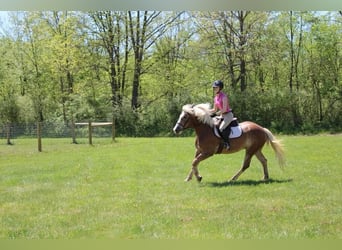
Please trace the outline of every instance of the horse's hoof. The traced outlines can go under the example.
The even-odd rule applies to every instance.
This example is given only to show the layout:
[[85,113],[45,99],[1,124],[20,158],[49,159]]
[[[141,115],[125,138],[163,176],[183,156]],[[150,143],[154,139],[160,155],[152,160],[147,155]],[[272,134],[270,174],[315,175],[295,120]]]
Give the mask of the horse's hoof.
[[202,178],[202,176],[199,176],[197,179],[198,182],[201,182]]
[[188,182],[192,179],[187,177],[187,178],[183,181]]

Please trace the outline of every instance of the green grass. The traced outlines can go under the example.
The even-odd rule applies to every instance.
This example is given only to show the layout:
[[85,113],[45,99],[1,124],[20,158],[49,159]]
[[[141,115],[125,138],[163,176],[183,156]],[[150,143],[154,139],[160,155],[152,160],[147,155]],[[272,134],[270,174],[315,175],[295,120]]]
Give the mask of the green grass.
[[194,153],[194,138],[118,138],[116,143],[111,143],[109,139],[94,138],[95,146],[88,146],[85,141],[77,145],[70,144],[71,139],[43,139],[43,153],[37,153],[36,139],[21,139],[13,140],[15,146],[0,145],[0,239],[74,239],[89,238],[152,239],[156,238],[167,239],[342,239],[342,178],[341,157],[342,135],[319,135],[317,136],[285,136],[281,137],[286,147],[287,165],[283,171],[278,167],[271,147],[265,147],[264,151],[269,163],[270,182],[264,183],[259,181],[262,177],[261,164],[254,158],[250,168],[234,183],[226,182],[240,167],[243,157],[243,152],[230,155],[217,155],[202,162],[199,167],[200,172],[203,177],[202,183],[198,183],[194,180],[188,183],[183,181],[188,173]]

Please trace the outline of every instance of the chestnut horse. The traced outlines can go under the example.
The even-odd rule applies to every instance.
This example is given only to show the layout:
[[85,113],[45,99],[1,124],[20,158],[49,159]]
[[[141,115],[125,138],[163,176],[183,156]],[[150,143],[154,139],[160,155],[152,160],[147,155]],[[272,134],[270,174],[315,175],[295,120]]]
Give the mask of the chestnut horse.
[[[202,104],[194,105],[188,104],[183,106],[182,111],[176,124],[173,129],[175,134],[180,134],[184,129],[193,128],[197,134],[195,143],[196,149],[195,157],[192,163],[192,168],[185,181],[190,181],[194,174],[199,182],[203,179],[199,173],[198,166],[200,162],[217,153],[222,146],[223,141],[214,134],[213,129],[215,125],[214,119],[211,117],[210,108],[210,104]],[[277,140],[269,130],[255,123],[248,121],[239,124],[242,129],[242,133],[240,137],[228,140],[230,141],[230,149],[222,149],[222,153],[229,154],[245,149],[245,155],[243,164],[241,168],[231,179],[231,181],[235,181],[250,165],[251,160],[254,154],[262,164],[264,174],[263,179],[265,181],[269,179],[267,164],[267,160],[263,154],[262,149],[265,143],[270,143],[281,167],[284,163],[284,153],[283,148],[279,140]]]

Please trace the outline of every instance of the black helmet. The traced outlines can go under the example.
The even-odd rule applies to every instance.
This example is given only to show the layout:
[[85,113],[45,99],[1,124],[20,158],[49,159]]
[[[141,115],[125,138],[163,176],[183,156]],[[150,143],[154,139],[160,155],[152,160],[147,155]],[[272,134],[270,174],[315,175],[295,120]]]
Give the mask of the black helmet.
[[221,80],[217,80],[213,82],[212,87],[220,87],[218,88],[223,89],[223,82]]

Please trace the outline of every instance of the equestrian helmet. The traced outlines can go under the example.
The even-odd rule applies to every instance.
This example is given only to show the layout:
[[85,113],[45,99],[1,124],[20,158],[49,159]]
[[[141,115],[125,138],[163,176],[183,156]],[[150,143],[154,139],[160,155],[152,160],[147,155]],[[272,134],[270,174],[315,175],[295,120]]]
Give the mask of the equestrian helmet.
[[213,89],[215,87],[220,87],[218,88],[223,89],[223,82],[221,80],[217,80],[213,82],[215,83],[212,84]]

